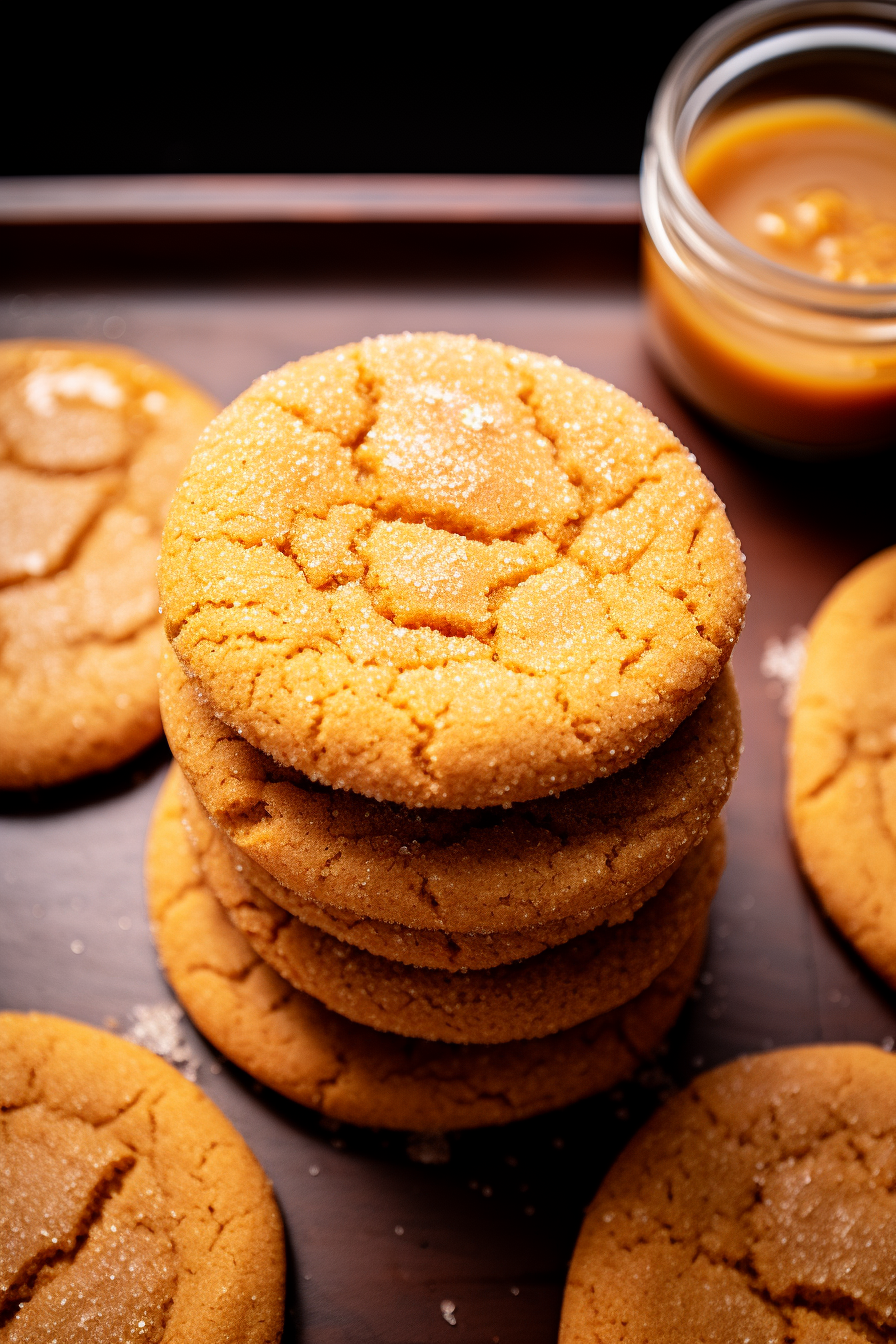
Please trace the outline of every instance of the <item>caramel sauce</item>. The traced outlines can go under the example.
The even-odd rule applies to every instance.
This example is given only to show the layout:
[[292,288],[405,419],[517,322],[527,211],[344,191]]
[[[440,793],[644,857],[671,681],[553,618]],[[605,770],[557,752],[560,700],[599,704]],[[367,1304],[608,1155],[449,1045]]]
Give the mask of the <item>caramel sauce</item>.
[[[752,250],[788,269],[851,287],[896,283],[896,115],[845,99],[795,98],[775,101],[720,115],[696,135],[682,168],[697,197],[728,233]],[[648,239],[645,248],[645,270],[653,346],[662,364],[685,393],[721,421],[761,439],[807,446],[873,446],[896,441],[896,341],[869,340],[848,319],[835,328],[820,316],[814,335],[812,313],[803,309],[801,330],[780,321],[780,311],[763,321],[763,299],[757,296],[752,312],[727,299],[723,286],[691,287],[669,269]]]
[[715,122],[696,139],[685,161],[685,176],[698,198],[729,233],[756,251],[781,264],[824,278],[854,284],[896,283],[896,116],[841,99],[795,99],[778,101],[728,115]]

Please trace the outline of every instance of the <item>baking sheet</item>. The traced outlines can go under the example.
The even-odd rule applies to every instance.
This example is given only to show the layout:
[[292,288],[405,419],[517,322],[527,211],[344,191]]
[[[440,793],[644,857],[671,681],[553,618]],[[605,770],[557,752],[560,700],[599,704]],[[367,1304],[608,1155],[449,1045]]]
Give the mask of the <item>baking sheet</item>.
[[[448,279],[433,248],[431,272],[416,264],[413,275],[329,271],[254,281],[219,275],[195,284],[158,266],[151,281],[105,274],[89,283],[14,276],[0,300],[0,335],[121,340],[165,361],[227,401],[259,374],[289,359],[369,334],[410,329],[469,331],[553,354],[620,385],[655,410],[694,452],[726,503],[747,555],[751,597],[747,626],[733,660],[743,706],[746,751],[727,815],[730,859],[715,904],[704,974],[663,1058],[624,1088],[554,1114],[500,1129],[438,1139],[374,1133],[329,1124],[261,1087],[219,1058],[185,1021],[176,1026],[199,1083],[240,1129],[273,1179],[289,1235],[291,1275],[286,1339],[318,1344],[445,1342],[451,1329],[471,1340],[522,1344],[554,1340],[566,1266],[584,1208],[610,1160],[659,1099],[697,1071],[744,1052],[809,1041],[866,1040],[892,1045],[896,1030],[894,999],[824,922],[797,873],[781,813],[785,730],[781,678],[762,674],[785,671],[793,637],[837,578],[895,537],[883,462],[810,467],[765,460],[722,443],[660,384],[644,353],[632,248],[619,250],[618,230],[606,232],[613,266],[567,266],[558,278],[537,260],[491,277],[481,256],[455,262]],[[126,1032],[139,1021],[139,1009],[174,1003],[156,963],[144,907],[141,854],[150,810],[166,767],[167,750],[160,744],[110,776],[35,795],[0,796],[0,1006],[56,1012]],[[440,1303],[454,1302],[456,1326],[447,1324]]]

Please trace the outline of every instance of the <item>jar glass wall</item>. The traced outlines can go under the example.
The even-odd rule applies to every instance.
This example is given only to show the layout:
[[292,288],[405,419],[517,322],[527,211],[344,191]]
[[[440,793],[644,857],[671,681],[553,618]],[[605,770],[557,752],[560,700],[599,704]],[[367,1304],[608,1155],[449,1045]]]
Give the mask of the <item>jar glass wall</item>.
[[[701,202],[685,175],[688,153],[710,126],[743,110],[800,99],[815,107],[822,98],[879,110],[890,120],[896,112],[896,4],[879,0],[754,0],[726,11],[699,30],[672,64],[658,91],[650,121],[642,166],[643,247],[649,342],[656,361],[672,384],[700,409],[748,441],[799,456],[868,450],[896,443],[896,283],[852,283],[811,274],[754,250],[727,231]],[[893,159],[893,204],[896,217],[896,163]]]

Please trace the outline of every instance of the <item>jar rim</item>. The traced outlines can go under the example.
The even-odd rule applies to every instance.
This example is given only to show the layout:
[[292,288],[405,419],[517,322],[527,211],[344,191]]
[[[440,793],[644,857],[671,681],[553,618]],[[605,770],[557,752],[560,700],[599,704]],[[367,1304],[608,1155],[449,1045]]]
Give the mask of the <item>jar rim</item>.
[[[881,316],[896,303],[896,283],[851,284],[807,274],[766,257],[735,238],[707,210],[688,183],[681,166],[680,154],[701,113],[714,101],[775,62],[801,51],[863,50],[892,56],[896,68],[896,0],[748,0],[724,10],[697,30],[672,61],[659,86],[649,120],[642,169],[642,196],[646,196],[645,179],[652,171],[659,174],[665,192],[687,230],[714,254],[717,268],[769,296],[796,301],[829,314],[848,316]],[[645,210],[645,221],[652,235],[651,218],[657,212]]]

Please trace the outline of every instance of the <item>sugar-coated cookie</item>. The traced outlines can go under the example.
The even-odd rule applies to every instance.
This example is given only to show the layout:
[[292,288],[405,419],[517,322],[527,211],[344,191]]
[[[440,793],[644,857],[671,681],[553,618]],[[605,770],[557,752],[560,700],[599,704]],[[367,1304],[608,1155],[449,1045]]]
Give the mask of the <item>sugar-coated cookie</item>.
[[828,914],[876,971],[896,987],[896,547],[862,564],[836,586],[813,620],[791,728],[788,803],[791,828],[802,865]]
[[[470,973],[416,968],[360,950],[289,915],[262,893],[245,872],[238,872],[208,845],[210,822],[197,834],[189,823],[186,805],[183,816],[204,878],[252,948],[288,982],[353,1021],[406,1036],[464,1044],[493,1044],[546,1036],[579,1024],[634,998],[671,963],[697,928],[704,925],[725,863],[724,824],[716,820],[705,840],[688,855],[661,892],[629,921],[589,932],[522,962]],[[189,789],[174,766],[181,789]]]
[[672,965],[648,989],[625,1006],[547,1039],[490,1046],[459,1046],[414,1040],[356,1025],[286,983],[250,947],[203,880],[181,820],[181,803],[175,782],[170,778],[161,795],[150,834],[147,858],[149,902],[159,954],[171,984],[195,1024],[225,1055],[259,1080],[300,1103],[351,1123],[428,1132],[504,1123],[558,1107],[607,1088],[632,1075],[643,1060],[655,1052],[678,1015],[698,974],[705,931],[697,931]]
[[800,1047],[744,1058],[703,1075],[655,1114],[613,1165],[586,1216],[568,1275],[559,1344],[854,1344],[892,1339],[896,1330],[896,1058],[865,1045]]
[[357,916],[332,906],[323,906],[286,889],[241,850],[210,820],[185,779],[182,790],[186,824],[202,849],[202,864],[217,892],[229,887],[238,902],[244,881],[287,914],[343,942],[404,965],[443,970],[485,970],[538,955],[600,925],[608,928],[631,919],[637,910],[659,892],[675,871],[675,865],[639,891],[611,906],[585,911],[578,916],[528,927],[518,932],[476,934],[413,929],[402,925]]
[[262,378],[216,419],[202,438],[167,519],[160,576],[166,631],[183,665],[197,677],[213,708],[254,746],[318,782],[411,807],[478,807],[541,797],[620,770],[664,740],[700,703],[726,663],[742,625],[746,596],[741,551],[719,500],[686,449],[649,412],[618,389],[552,359],[472,337],[408,334],[369,340],[301,360]]
[[132,351],[115,346],[25,341],[0,343],[0,703],[0,788],[24,788],[57,783],[118,764],[151,742],[160,732],[156,673],[163,640],[155,575],[161,530],[169,499],[200,433],[217,408],[213,401],[169,370]]
[[285,1272],[282,1225],[269,1182],[240,1135],[201,1091],[149,1051],[85,1025],[47,1015],[3,1013],[0,1017],[0,1332],[4,1344],[138,1344],[275,1344],[281,1337]]
[[[163,719],[173,752],[206,811],[249,857],[280,881],[284,894],[267,893],[301,918],[309,901],[363,918],[453,934],[521,933],[532,927],[587,918],[585,927],[623,917],[643,902],[637,895],[676,865],[703,835],[728,798],[740,758],[740,712],[732,675],[727,668],[696,712],[664,743],[627,771],[559,795],[503,808],[454,810],[431,808],[411,810],[316,784],[253,748],[217,718],[170,652],[165,652],[160,683]],[[562,926],[548,942],[565,941]]]

